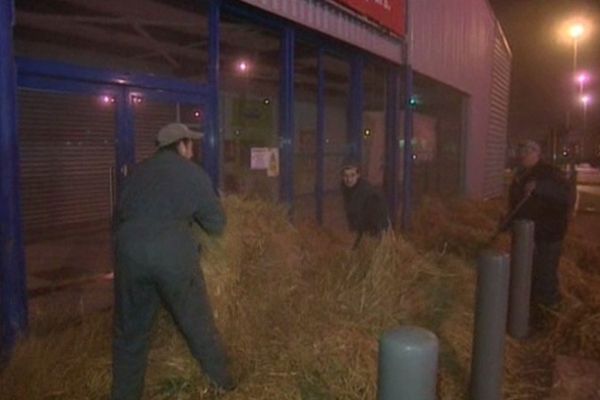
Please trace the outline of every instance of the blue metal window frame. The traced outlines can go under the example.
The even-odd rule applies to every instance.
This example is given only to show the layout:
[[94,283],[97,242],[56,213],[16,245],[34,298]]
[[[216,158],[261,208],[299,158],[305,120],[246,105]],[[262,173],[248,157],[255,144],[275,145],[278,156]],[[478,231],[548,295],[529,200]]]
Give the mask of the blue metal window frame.
[[4,89],[0,90],[0,205],[0,257],[0,324],[1,328],[0,363],[8,359],[19,335],[28,329],[28,315],[25,262],[21,224],[21,215],[19,184],[19,146],[17,125],[16,76],[13,44],[14,4],[12,0],[0,1],[0,87]]
[[390,67],[387,69],[386,84],[386,104],[385,127],[386,131],[385,152],[385,172],[384,180],[391,222],[395,226],[397,216],[398,200],[398,181],[396,172],[398,169],[398,153],[399,149],[398,132],[398,115],[400,91],[399,88],[399,71],[398,67]]
[[288,203],[290,214],[293,208],[294,188],[293,162],[294,154],[294,66],[295,34],[294,29],[288,27],[282,31],[280,77],[281,75],[279,118],[280,140],[280,164],[281,168],[280,193],[280,201]]
[[166,90],[174,92],[189,93],[208,93],[208,85],[174,79],[159,77],[153,75],[137,73],[128,73],[116,71],[86,67],[59,62],[18,57],[17,62],[19,75],[27,75],[52,78],[61,78],[68,80],[92,83],[110,84],[124,86],[130,86],[148,89]]
[[406,232],[411,229],[412,221],[412,199],[413,165],[414,164],[412,143],[413,137],[413,111],[411,102],[413,95],[413,83],[414,78],[413,69],[411,64],[412,38],[412,19],[410,1],[405,2],[405,25],[407,33],[403,41],[404,63],[404,140],[403,175],[403,194],[401,225],[402,230]]
[[324,168],[325,146],[325,84],[324,61],[324,48],[318,49],[317,70],[318,78],[317,101],[317,130],[316,134],[317,150],[317,157],[316,188],[315,192],[316,196],[316,215],[318,224],[323,225],[324,193]]
[[221,164],[221,142],[219,117],[219,92],[220,72],[219,68],[220,62],[220,21],[222,4],[220,0],[211,0],[208,12],[209,14],[208,23],[209,27],[208,72],[207,102],[208,118],[206,122],[206,130],[204,139],[203,156],[204,166],[212,181],[215,190],[220,186]]
[[411,101],[413,94],[413,71],[411,65],[407,64],[404,68],[404,73],[405,77],[404,82],[405,87],[404,110],[404,132],[403,187],[403,197],[402,218],[401,227],[403,231],[408,231],[411,229],[412,209],[412,192],[413,150],[412,146],[413,134],[413,113]]
[[348,107],[348,129],[350,148],[348,153],[356,159],[362,161],[362,133],[363,125],[364,97],[363,82],[364,60],[362,54],[356,54],[351,58],[350,65],[350,97]]

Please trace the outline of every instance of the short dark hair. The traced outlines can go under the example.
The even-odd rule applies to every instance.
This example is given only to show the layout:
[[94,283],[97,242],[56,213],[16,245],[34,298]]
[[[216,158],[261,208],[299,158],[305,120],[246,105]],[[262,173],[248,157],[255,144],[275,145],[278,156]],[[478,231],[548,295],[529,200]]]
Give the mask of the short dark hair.
[[340,173],[342,173],[349,169],[356,169],[357,173],[360,174],[361,170],[360,166],[358,165],[354,165],[350,164],[348,165],[344,165],[341,170]]

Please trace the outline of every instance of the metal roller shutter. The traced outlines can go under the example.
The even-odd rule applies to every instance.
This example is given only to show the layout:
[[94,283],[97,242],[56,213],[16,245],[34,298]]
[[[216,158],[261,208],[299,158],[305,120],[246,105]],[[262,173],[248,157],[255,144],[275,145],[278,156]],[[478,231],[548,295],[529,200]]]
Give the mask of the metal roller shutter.
[[98,97],[92,96],[42,92],[22,89],[18,93],[19,109],[19,132],[20,138],[22,206],[25,236],[28,242],[78,233],[108,229],[110,225],[113,186],[113,175],[115,163],[115,104],[102,104]]
[[[204,112],[201,105],[195,105],[171,103],[152,101],[145,101],[135,105],[135,120],[134,124],[135,128],[135,158],[138,163],[154,154],[156,150],[156,136],[159,130],[166,124],[178,121],[185,124],[191,129],[198,131],[203,132],[203,124]],[[201,140],[197,151],[201,153]]]
[[152,101],[145,101],[135,105],[135,120],[134,124],[135,128],[135,154],[136,162],[139,162],[153,155],[156,150],[156,136],[159,130],[166,124],[179,121],[194,130],[202,132],[203,128],[202,122],[204,115],[201,105],[194,105],[171,103]]
[[139,162],[153,155],[156,150],[155,142],[157,133],[160,128],[165,125],[176,120],[176,108],[174,104],[145,101],[135,105],[135,154],[136,162]]
[[503,193],[503,174],[505,166],[507,142],[507,123],[509,100],[510,82],[511,56],[510,51],[500,28],[498,27],[496,31],[492,77],[492,84],[490,100],[490,110],[489,129],[487,138],[486,149],[484,192],[484,197],[487,198],[497,197]]

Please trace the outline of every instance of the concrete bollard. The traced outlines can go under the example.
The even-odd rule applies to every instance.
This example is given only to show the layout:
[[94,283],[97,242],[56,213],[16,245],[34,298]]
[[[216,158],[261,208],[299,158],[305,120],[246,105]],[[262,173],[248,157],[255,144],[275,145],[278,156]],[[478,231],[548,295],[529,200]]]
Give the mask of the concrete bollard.
[[439,344],[436,335],[425,329],[412,326],[405,326],[385,333],[381,338],[379,345],[378,400],[436,400],[437,371]]
[[530,301],[531,290],[532,268],[534,245],[534,222],[526,220],[518,220],[513,223],[513,230],[511,248],[510,293],[509,298],[509,308],[507,330],[510,335],[515,338],[520,339],[527,337],[529,329]]
[[502,400],[502,392],[503,363],[508,301],[509,271],[509,257],[505,254],[490,251],[482,253],[478,260],[478,269],[475,312],[475,319],[470,390],[471,400]]

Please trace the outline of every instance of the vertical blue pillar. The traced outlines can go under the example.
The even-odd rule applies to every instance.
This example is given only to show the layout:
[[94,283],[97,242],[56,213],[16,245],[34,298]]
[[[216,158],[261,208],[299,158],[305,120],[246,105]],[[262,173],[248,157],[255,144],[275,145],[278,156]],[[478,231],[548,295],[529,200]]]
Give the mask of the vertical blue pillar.
[[209,30],[208,59],[208,81],[209,87],[207,103],[207,116],[205,133],[203,143],[203,157],[204,167],[211,178],[214,188],[218,188],[220,180],[220,148],[221,144],[219,120],[219,87],[220,73],[219,69],[220,47],[220,32],[219,28],[220,20],[220,10],[221,4],[220,0],[211,0],[209,6],[209,13],[208,24]]
[[407,64],[405,67],[405,93],[404,116],[404,142],[403,173],[402,229],[407,232],[411,227],[412,205],[412,181],[413,159],[413,150],[412,146],[413,134],[413,114],[411,101],[413,94],[413,73],[411,65]]
[[316,175],[316,186],[315,190],[316,196],[316,214],[319,225],[323,224],[324,183],[325,153],[325,85],[324,62],[324,51],[322,47],[318,50],[317,70],[318,78],[317,101],[317,130],[316,134],[317,156],[316,164],[317,168]]
[[280,141],[280,201],[287,203],[291,210],[294,194],[293,185],[294,143],[294,53],[295,33],[292,27],[285,27],[283,31],[281,49],[280,82],[280,100],[279,115]]
[[127,88],[120,88],[117,98],[116,120],[117,128],[116,165],[117,193],[120,193],[123,181],[131,168],[135,163],[135,138],[134,115],[133,101]]
[[350,147],[350,154],[360,160],[362,160],[362,140],[363,118],[363,77],[364,61],[362,55],[353,55],[351,62],[351,70],[350,95],[348,113],[348,122]]
[[13,45],[14,4],[13,0],[2,0],[0,4],[0,326],[1,330],[0,357],[4,360],[9,357],[19,334],[27,329],[28,319],[25,264],[21,225],[21,217],[19,187],[19,150],[18,145],[16,99],[16,76]]
[[403,171],[403,197],[402,220],[401,226],[403,231],[407,231],[411,229],[412,209],[412,186],[413,152],[412,146],[413,134],[413,115],[411,102],[413,95],[413,71],[411,63],[412,51],[412,28],[410,0],[407,0],[405,4],[405,19],[406,33],[404,39],[405,80],[404,112],[404,142]]
[[398,198],[398,153],[399,149],[398,142],[398,123],[399,75],[397,67],[391,67],[387,72],[385,123],[386,135],[384,180],[388,205],[392,224],[395,225],[397,216]]

